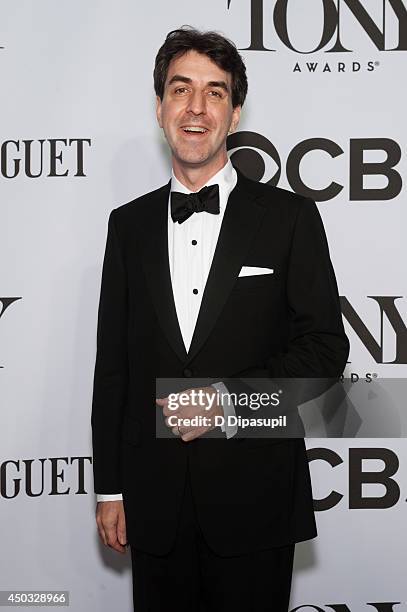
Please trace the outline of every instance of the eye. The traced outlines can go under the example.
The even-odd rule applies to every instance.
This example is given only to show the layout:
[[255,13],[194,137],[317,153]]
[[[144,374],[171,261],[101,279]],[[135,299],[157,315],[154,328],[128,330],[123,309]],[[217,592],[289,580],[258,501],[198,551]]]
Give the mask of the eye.
[[176,89],[175,88],[175,93],[182,92],[182,91],[186,91],[188,89],[185,87],[180,87]]
[[281,161],[278,152],[272,143],[264,135],[254,132],[244,131],[242,132],[236,132],[227,138],[227,148],[231,159],[236,166],[248,177],[254,180],[264,182],[275,186],[278,184],[281,174]]
[[215,94],[215,97],[220,97],[218,98],[222,97],[220,93],[221,92],[215,91],[217,90],[212,90],[208,93],[213,94]]

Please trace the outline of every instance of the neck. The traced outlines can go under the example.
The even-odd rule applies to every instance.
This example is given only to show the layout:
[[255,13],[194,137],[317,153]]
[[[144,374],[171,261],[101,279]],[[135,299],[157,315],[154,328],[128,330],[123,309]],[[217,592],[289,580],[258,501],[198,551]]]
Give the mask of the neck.
[[225,166],[228,160],[226,150],[223,156],[212,163],[201,166],[197,166],[196,164],[190,165],[181,162],[173,157],[172,161],[173,171],[176,178],[187,188],[192,191],[198,191],[218,172]]

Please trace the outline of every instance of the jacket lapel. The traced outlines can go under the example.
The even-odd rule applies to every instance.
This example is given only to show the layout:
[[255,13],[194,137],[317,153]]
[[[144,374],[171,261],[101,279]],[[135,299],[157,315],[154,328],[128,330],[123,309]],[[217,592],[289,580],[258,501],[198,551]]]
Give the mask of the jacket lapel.
[[253,191],[250,183],[237,168],[238,182],[229,197],[212,263],[203,296],[190,348],[187,353],[184,345],[176,311],[171,281],[168,254],[168,203],[171,181],[155,192],[144,212],[142,230],[140,238],[142,246],[142,257],[147,280],[160,324],[170,344],[184,365],[193,359],[203,345],[212,330],[239,273],[252,239],[260,227],[265,210],[263,203]]
[[166,185],[154,193],[154,197],[148,202],[143,215],[143,222],[141,226],[140,238],[142,249],[142,258],[147,281],[159,322],[170,344],[183,364],[187,358],[187,354],[183,340],[177,316],[172,287],[168,253],[168,204],[171,180]]

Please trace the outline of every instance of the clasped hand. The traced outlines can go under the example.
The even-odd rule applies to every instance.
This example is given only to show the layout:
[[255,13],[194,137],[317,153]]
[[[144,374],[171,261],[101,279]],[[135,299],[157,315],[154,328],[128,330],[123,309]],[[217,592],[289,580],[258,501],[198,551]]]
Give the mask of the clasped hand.
[[[215,416],[223,416],[223,409],[214,397],[217,393],[216,388],[209,386],[198,389],[187,389],[179,393],[173,394],[165,398],[156,398],[157,405],[162,408],[166,425],[172,430],[173,434],[180,437],[183,441],[188,442],[203,435],[215,427]],[[192,424],[193,419],[199,424]],[[174,410],[174,404],[178,405]],[[193,418],[198,416],[198,420]],[[198,396],[199,402],[196,401]]]

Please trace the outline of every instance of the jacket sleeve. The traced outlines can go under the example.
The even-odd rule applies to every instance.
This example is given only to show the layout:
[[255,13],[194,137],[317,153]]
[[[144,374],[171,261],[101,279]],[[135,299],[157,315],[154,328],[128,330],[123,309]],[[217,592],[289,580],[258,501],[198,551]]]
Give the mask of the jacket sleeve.
[[123,410],[126,401],[128,378],[127,332],[128,302],[128,294],[125,264],[117,231],[115,210],[109,215],[107,238],[103,264],[97,326],[97,347],[94,374],[91,421],[92,433],[94,488],[97,494],[113,494],[121,492],[120,466],[120,445]]
[[[232,378],[223,379],[230,392],[246,393],[254,389],[238,378],[254,378],[269,379],[271,392],[281,388],[292,408],[319,395],[330,387],[344,371],[349,351],[349,342],[344,330],[336,281],[324,228],[318,209],[314,201],[308,198],[303,198],[299,205],[291,242],[288,265],[286,291],[290,325],[289,339],[285,350],[276,354],[271,354],[265,362],[238,373]],[[254,416],[249,409],[236,407],[236,412],[244,416]]]

